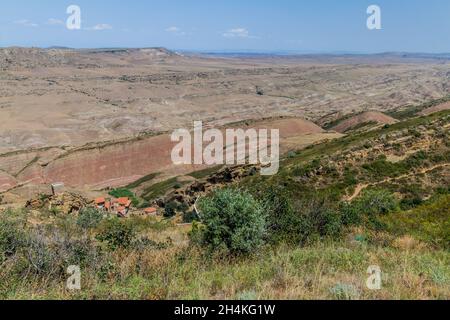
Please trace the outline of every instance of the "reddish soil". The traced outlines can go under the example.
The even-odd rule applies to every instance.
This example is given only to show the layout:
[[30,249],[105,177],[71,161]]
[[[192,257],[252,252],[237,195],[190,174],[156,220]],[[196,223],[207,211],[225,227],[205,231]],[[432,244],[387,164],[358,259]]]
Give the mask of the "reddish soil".
[[17,182],[15,178],[6,173],[0,171],[0,192],[2,192],[8,190],[17,185]]
[[380,124],[392,124],[398,121],[395,119],[380,112],[368,111],[370,112],[365,112],[344,120],[334,127],[333,126],[332,130],[342,133],[346,132],[351,129],[363,124],[373,122]]
[[[170,141],[170,134],[137,138],[103,144],[87,146],[67,151],[60,149],[48,149],[37,151],[14,153],[2,156],[1,169],[5,171],[5,176],[0,176],[0,184],[4,185],[4,189],[8,189],[18,184],[48,184],[56,182],[63,182],[66,186],[77,188],[83,187],[96,188],[115,187],[125,185],[151,173],[160,173],[171,176],[184,174],[205,168],[205,166],[197,166],[191,165],[175,166],[171,159],[171,153],[175,143]],[[231,127],[263,129],[279,129],[282,147],[284,140],[295,137],[309,136],[313,134],[319,134],[324,131],[313,123],[302,119],[292,118],[268,120],[254,122],[247,125],[241,124]],[[10,175],[15,175],[17,180],[11,179]]]
[[433,113],[439,112],[445,110],[449,110],[450,108],[450,102],[446,102],[448,103],[445,103],[428,108],[424,110],[419,114],[422,115],[429,115]]

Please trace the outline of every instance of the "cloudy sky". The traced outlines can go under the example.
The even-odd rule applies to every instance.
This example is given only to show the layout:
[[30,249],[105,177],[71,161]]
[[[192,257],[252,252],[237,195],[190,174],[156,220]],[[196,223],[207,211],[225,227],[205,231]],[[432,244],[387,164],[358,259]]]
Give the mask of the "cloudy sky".
[[[450,52],[450,1],[446,0],[308,0],[124,0],[3,0],[0,5],[0,46],[30,46],[47,47],[51,46],[82,47],[144,47],[161,46],[177,50],[224,51],[240,51],[244,50],[265,51],[330,52],[375,52],[398,51],[423,52]],[[68,5],[78,5],[81,9],[81,30],[67,30],[66,23],[69,16],[66,12]],[[367,7],[375,4],[381,8],[381,30],[368,30],[367,25]]]

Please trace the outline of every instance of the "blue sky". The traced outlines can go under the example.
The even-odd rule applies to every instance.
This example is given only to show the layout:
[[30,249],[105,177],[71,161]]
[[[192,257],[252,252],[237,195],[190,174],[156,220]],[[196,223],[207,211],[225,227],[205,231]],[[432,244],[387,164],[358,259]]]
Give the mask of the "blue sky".
[[[141,47],[162,46],[172,49],[219,51],[225,50],[234,51],[248,50],[263,51],[277,51],[292,50],[300,52],[375,52],[398,51],[421,52],[450,52],[450,1],[446,0],[301,0],[129,0],[3,0],[0,5],[0,46],[37,46],[41,47],[56,46],[79,47]],[[67,30],[64,25],[67,18],[66,9],[71,3],[81,7],[82,30]],[[367,30],[367,7],[372,4],[380,5],[382,15],[382,30]]]

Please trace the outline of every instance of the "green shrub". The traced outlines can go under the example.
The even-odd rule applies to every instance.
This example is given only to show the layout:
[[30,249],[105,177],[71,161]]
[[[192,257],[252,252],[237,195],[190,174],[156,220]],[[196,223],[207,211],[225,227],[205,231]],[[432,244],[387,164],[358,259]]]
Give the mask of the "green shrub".
[[24,245],[25,241],[25,233],[22,225],[19,221],[9,220],[5,215],[1,215],[0,226],[0,263],[4,261],[7,258],[16,254],[19,249]]
[[295,242],[297,226],[300,224],[300,217],[294,210],[291,203],[290,196],[287,192],[279,188],[270,187],[264,194],[264,211],[268,214],[267,221],[268,234],[270,241],[274,243],[285,242]]
[[139,209],[143,209],[147,208],[151,206],[151,203],[149,201],[145,200],[144,200],[136,207]]
[[198,217],[195,211],[187,211],[183,213],[183,223],[192,223],[194,221],[198,220]]
[[405,160],[405,163],[408,168],[416,168],[422,166],[424,163],[428,158],[428,154],[424,151],[420,151],[410,156]]
[[400,202],[400,208],[403,210],[408,210],[416,207],[422,204],[423,202],[422,198],[418,196],[414,195],[416,196],[410,196],[403,198]]
[[380,215],[385,215],[396,210],[398,207],[398,202],[393,194],[386,190],[382,189],[370,189],[364,191],[361,196],[350,203],[342,203],[340,210],[342,216],[342,220],[345,225],[357,225],[367,223],[371,224],[372,226],[376,226],[379,220],[376,218]]
[[144,251],[142,250],[148,249],[161,250],[169,248],[172,244],[170,238],[165,242],[157,242],[148,238],[148,237],[143,236],[145,237],[140,237],[134,240],[132,244],[132,248],[139,251]]
[[201,240],[201,243],[213,250],[219,249],[224,249],[233,254],[247,254],[253,252],[263,245],[266,234],[266,215],[260,203],[254,199],[252,195],[245,191],[234,189],[222,189],[214,192],[210,197],[202,198],[199,202],[203,228],[196,228],[197,234],[193,236]]
[[135,239],[136,235],[135,231],[131,225],[124,222],[117,218],[115,218],[106,221],[97,237],[98,240],[107,243],[109,249],[114,250],[118,248],[129,248],[132,244]]
[[178,208],[179,207],[177,202],[173,201],[171,201],[165,205],[164,211],[164,215],[162,215],[166,218],[170,218],[176,215]]
[[85,208],[81,210],[77,219],[77,225],[83,229],[92,229],[97,227],[103,219],[104,213],[94,208]]
[[321,163],[320,159],[315,159],[310,162],[304,165],[299,166],[293,169],[292,174],[293,176],[298,177],[303,177],[308,175],[312,172],[313,172],[319,168],[320,168],[321,164]]
[[418,239],[429,243],[437,247],[441,247],[446,249],[450,249],[450,195],[438,195],[420,206],[411,210],[399,212],[381,218],[386,223],[388,231],[398,235],[412,235]]
[[304,243],[317,238],[330,237],[335,237],[339,236],[342,230],[342,221],[339,213],[334,206],[332,200],[326,195],[319,194],[302,200],[295,206],[300,215],[300,223],[296,232],[302,244]]
[[339,236],[342,228],[342,223],[340,215],[336,209],[334,195],[332,192],[324,191],[302,191],[299,195],[299,200],[293,200],[297,197],[282,187],[270,187],[260,195],[264,205],[264,209],[268,216],[267,220],[268,236],[269,241],[274,244],[281,243],[300,245],[317,238]]
[[379,158],[372,162],[368,163],[362,165],[362,168],[366,170],[371,177],[378,179],[381,177],[385,177],[387,176],[392,177],[396,177],[400,175],[404,174],[408,172],[408,168],[404,164],[403,162],[395,163],[388,162],[386,159],[386,156],[382,155]]

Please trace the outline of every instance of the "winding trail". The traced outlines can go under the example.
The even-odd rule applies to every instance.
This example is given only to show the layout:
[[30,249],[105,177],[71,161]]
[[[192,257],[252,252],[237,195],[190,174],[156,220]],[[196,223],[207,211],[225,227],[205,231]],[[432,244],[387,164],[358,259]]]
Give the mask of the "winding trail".
[[376,186],[385,183],[393,181],[398,180],[415,175],[420,174],[424,174],[434,170],[438,168],[449,166],[450,166],[449,162],[444,164],[436,165],[432,167],[428,168],[421,169],[420,171],[407,174],[398,177],[388,178],[385,179],[374,183],[366,184],[358,184],[354,192],[351,196],[347,197],[344,198],[344,200],[349,202],[353,200],[358,197],[361,193],[363,191],[370,186]]

